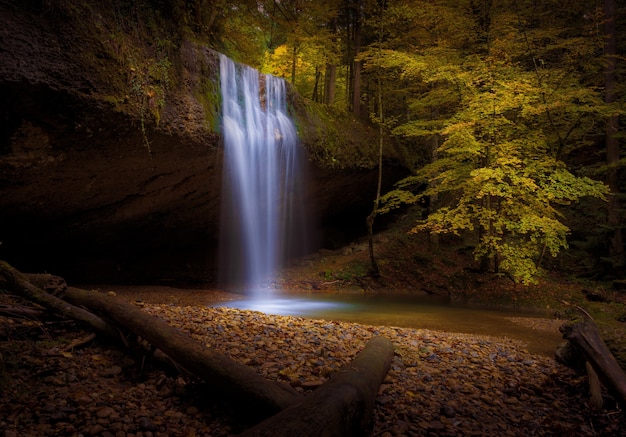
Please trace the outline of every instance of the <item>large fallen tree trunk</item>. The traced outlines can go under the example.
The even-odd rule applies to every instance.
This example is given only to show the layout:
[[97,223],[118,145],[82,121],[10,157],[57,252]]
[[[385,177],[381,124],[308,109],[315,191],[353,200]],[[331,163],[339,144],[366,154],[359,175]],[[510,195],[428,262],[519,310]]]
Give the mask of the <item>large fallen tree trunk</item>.
[[325,383],[305,398],[302,402],[283,411],[241,434],[242,437],[332,437],[364,436],[370,428],[375,399],[380,385],[388,371],[395,350],[391,341],[383,337],[374,337],[354,360],[342,368]]
[[[49,294],[40,287],[46,279],[35,275],[26,275],[15,269],[6,262],[0,261],[0,286],[25,297],[45,307],[85,323],[107,337],[120,339],[119,332],[96,313],[113,321],[119,326],[142,338],[168,356],[181,367],[227,395],[235,397],[238,402],[253,405],[255,417],[261,420],[276,413],[300,400],[302,395],[287,384],[273,382],[265,379],[253,369],[231,359],[225,355],[210,349],[197,342],[187,335],[163,321],[118,298],[91,291],[68,287],[64,294],[64,300]],[[34,285],[29,278],[33,279],[39,286]]]
[[582,321],[574,324],[562,326],[560,329],[563,334],[563,338],[567,340],[578,350],[584,355],[586,361],[590,363],[600,379],[607,388],[621,399],[621,402],[626,406],[626,375],[602,339],[597,326],[591,319],[586,319]]
[[43,306],[84,322],[100,333],[111,337],[120,338],[120,331],[116,326],[140,337],[158,349],[187,371],[205,381],[211,386],[232,397],[245,409],[250,411],[248,419],[257,420],[267,419],[245,435],[264,436],[341,436],[362,435],[370,425],[377,391],[389,368],[393,355],[393,344],[383,337],[374,337],[356,358],[310,395],[304,397],[289,385],[266,380],[250,368],[206,347],[164,321],[118,298],[93,291],[63,286],[54,283],[59,277],[52,277],[52,289],[62,289],[64,301],[46,292],[48,278],[43,275],[25,275],[0,260],[0,286],[29,298]]
[[224,393],[235,397],[238,401],[254,405],[255,412],[261,417],[268,417],[297,402],[301,396],[297,391],[287,384],[273,382],[265,379],[253,369],[231,359],[225,355],[206,347],[178,329],[174,328],[161,319],[150,315],[138,308],[115,297],[96,292],[69,287],[64,298],[74,304],[82,306],[104,315],[142,338],[166,354],[182,367]]

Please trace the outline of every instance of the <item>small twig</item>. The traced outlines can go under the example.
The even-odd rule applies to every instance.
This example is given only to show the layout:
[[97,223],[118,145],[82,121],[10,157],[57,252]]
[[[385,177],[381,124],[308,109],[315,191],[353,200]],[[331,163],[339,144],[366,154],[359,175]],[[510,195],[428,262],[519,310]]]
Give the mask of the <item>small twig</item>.
[[577,305],[575,307],[587,317],[588,319],[593,320],[594,320],[592,316],[584,309],[581,307]]
[[38,309],[23,306],[7,305],[0,305],[0,314],[8,317],[19,318],[35,318],[35,316],[41,315],[43,311]]
[[81,347],[89,343],[95,339],[97,334],[93,333],[81,339],[77,339],[73,341],[67,346],[64,349],[64,351],[69,352],[76,348]]

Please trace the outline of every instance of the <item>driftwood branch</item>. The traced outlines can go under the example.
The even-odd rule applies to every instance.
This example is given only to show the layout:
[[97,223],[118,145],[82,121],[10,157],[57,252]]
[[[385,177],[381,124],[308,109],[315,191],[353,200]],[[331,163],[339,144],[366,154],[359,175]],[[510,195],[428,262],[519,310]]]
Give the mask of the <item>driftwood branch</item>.
[[560,329],[563,334],[563,338],[569,341],[578,350],[584,355],[585,360],[589,362],[597,374],[600,380],[604,385],[621,399],[622,403],[626,405],[626,375],[602,339],[597,326],[591,319],[587,319],[571,325],[564,325]]
[[281,412],[243,433],[240,437],[323,437],[337,436],[341,437],[366,435],[371,426],[370,421],[379,387],[387,373],[394,353],[394,347],[390,340],[383,337],[374,337],[354,360],[342,368],[325,383],[308,396],[300,403]]
[[46,292],[42,289],[31,282],[27,276],[20,272],[4,261],[0,261],[0,287],[10,290],[26,298],[58,313],[64,316],[69,317],[84,323],[89,326],[97,332],[111,338],[118,338],[118,333],[114,328],[101,318],[86,310],[75,306]]

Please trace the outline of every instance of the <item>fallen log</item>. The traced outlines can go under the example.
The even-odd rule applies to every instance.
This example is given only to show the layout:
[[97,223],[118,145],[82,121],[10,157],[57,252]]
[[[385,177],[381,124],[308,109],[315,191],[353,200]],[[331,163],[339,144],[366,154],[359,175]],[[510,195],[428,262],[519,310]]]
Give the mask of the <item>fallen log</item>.
[[589,391],[590,400],[589,401],[589,405],[592,411],[598,411],[602,409],[603,404],[603,400],[601,388],[601,384],[598,376],[592,365],[586,360],[585,365],[588,377]]
[[[215,389],[239,402],[243,410],[253,410],[247,418],[254,421],[268,419],[244,434],[248,436],[345,436],[362,435],[370,428],[375,399],[380,385],[388,371],[393,355],[392,342],[382,337],[374,337],[353,361],[338,371],[332,378],[311,394],[305,397],[287,384],[265,380],[252,369],[206,347],[164,321],[116,297],[53,283],[54,292],[63,295],[65,301],[43,291],[47,279],[37,275],[25,275],[0,260],[0,286],[21,294],[44,306],[90,324],[97,332],[121,338],[117,326],[125,329],[138,336],[168,356],[186,371],[202,379]],[[93,313],[101,314],[110,324]]]
[[34,285],[27,276],[20,272],[4,261],[0,261],[0,287],[14,292],[28,299],[41,305],[46,308],[51,309],[64,316],[70,317],[83,323],[89,326],[97,332],[109,338],[115,339],[119,338],[119,332],[101,318],[83,309],[73,305],[48,293],[39,287]]
[[265,379],[253,369],[231,359],[225,355],[206,347],[178,329],[171,326],[161,319],[153,316],[138,308],[114,296],[105,295],[97,292],[68,287],[64,298],[76,305],[83,306],[112,320],[117,324],[126,328],[163,352],[188,372],[200,378],[224,394],[234,397],[238,402],[253,406],[254,413],[261,420],[272,415],[297,402],[303,396],[288,384],[273,382]]
[[241,434],[240,437],[342,437],[366,435],[370,429],[375,400],[380,386],[388,371],[395,350],[391,341],[383,337],[374,337],[354,360],[342,368],[326,382],[309,395],[300,403],[288,408]]
[[602,339],[597,326],[591,319],[586,319],[582,321],[574,324],[566,324],[560,328],[564,339],[568,340],[573,346],[583,354],[585,358],[591,365],[604,385],[612,392],[621,399],[621,402],[626,406],[626,375],[617,362],[615,358]]
[[[252,404],[259,421],[295,403],[303,396],[287,384],[273,382],[265,379],[251,368],[207,348],[179,330],[169,325],[161,319],[150,315],[134,306],[114,297],[95,292],[69,287],[64,291],[64,301],[41,289],[46,279],[36,275],[24,275],[4,261],[0,261],[0,287],[8,289],[57,312],[85,323],[107,337],[120,339],[119,331],[94,313],[98,313],[145,340],[168,356],[181,367],[223,393],[235,397],[241,403]],[[28,278],[36,279],[39,286],[34,285]]]

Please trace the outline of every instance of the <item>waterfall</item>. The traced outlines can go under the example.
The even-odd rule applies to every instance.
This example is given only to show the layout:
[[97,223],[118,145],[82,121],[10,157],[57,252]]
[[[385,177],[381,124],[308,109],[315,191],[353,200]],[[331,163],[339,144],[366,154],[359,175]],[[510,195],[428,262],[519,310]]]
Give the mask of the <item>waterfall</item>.
[[234,62],[225,56],[220,54],[220,80],[222,99],[222,130],[224,142],[224,157],[222,199],[222,214],[220,249],[220,270],[223,282],[233,285],[243,286],[246,292],[271,289],[274,284],[274,274],[284,261],[301,250],[306,236],[302,203],[303,168],[295,126],[287,113],[286,98],[286,86],[284,80],[270,75],[262,75],[255,69]]

